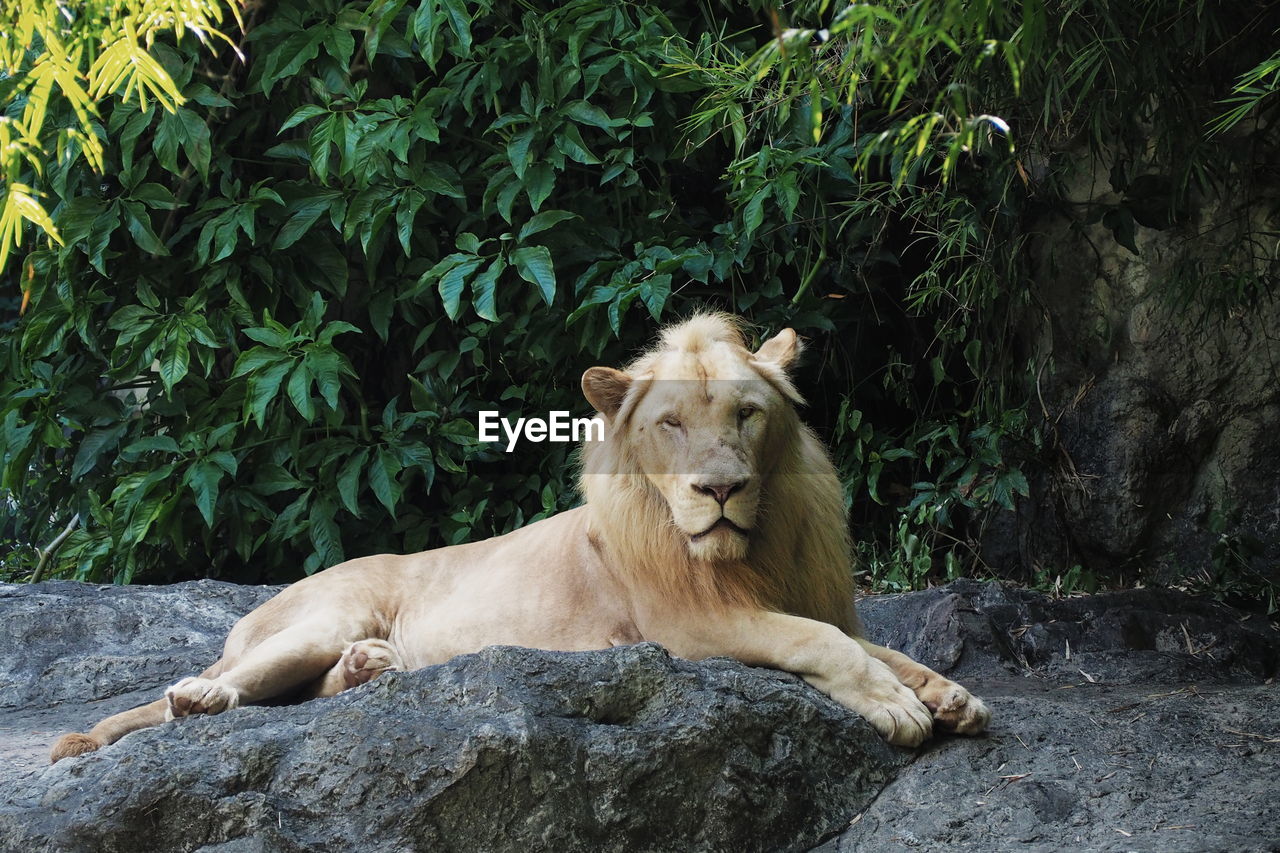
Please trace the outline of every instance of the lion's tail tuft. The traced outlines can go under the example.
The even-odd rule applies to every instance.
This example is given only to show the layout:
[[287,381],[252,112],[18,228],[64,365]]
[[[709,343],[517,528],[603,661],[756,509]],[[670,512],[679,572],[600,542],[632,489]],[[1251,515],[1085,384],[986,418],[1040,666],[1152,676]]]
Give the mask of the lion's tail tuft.
[[130,732],[162,723],[166,720],[167,699],[163,699],[116,714],[103,720],[87,733],[72,733],[64,735],[54,744],[50,754],[51,764],[63,759],[95,751],[106,745],[113,743]]

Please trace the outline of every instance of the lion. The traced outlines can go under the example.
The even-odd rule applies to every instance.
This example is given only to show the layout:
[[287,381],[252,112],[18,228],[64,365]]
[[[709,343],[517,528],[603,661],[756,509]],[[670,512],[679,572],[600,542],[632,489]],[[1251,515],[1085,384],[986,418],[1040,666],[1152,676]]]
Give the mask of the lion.
[[593,366],[580,378],[584,396],[606,422],[604,439],[583,444],[580,480],[584,504],[496,538],[403,556],[381,555],[347,561],[293,584],[241,619],[229,633],[221,659],[198,676],[181,679],[152,703],[108,717],[86,733],[65,734],[52,748],[51,762],[96,750],[140,728],[195,714],[215,714],[281,697],[327,697],[393,671],[425,667],[495,644],[570,651],[654,641],[678,657],[696,660],[717,656],[791,672],[866,719],[890,743],[914,748],[938,729],[971,735],[984,731],[991,716],[984,703],[960,686],[906,656],[865,640],[854,605],[852,548],[838,476],[824,447],[796,412],[802,400],[788,375],[802,349],[795,331],[785,329],[751,353],[737,318],[705,312],[664,330],[655,346],[622,370]]

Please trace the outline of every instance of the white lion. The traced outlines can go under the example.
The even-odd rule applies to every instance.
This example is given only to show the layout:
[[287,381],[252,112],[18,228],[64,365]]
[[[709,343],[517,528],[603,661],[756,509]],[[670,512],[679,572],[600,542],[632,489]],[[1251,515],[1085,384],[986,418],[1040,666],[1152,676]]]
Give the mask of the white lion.
[[786,372],[800,352],[797,336],[788,328],[750,353],[733,317],[705,313],[664,331],[657,346],[622,371],[594,366],[581,377],[585,396],[607,421],[605,440],[584,446],[582,483],[586,504],[497,538],[405,556],[379,555],[346,562],[300,581],[241,619],[226,640],[222,658],[198,677],[181,679],[153,703],[109,717],[86,734],[66,734],[52,747],[52,761],[98,749],[131,731],[177,717],[220,712],[283,695],[328,696],[367,681],[388,670],[421,668],[497,643],[557,650],[585,650],[653,640],[692,660],[721,655],[794,673],[862,716],[891,743],[917,746],[937,727],[966,734],[982,732],[991,716],[983,703],[960,686],[903,655],[863,640],[854,607],[851,547],[838,477],[825,451],[794,410],[801,401]]

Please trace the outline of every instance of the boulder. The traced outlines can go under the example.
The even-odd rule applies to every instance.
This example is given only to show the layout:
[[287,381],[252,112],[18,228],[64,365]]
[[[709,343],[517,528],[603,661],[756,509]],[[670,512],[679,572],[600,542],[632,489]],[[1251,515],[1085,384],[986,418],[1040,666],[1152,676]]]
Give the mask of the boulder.
[[990,734],[977,738],[940,737],[915,752],[886,746],[865,723],[793,676],[727,661],[682,662],[651,643],[579,654],[496,647],[416,672],[390,674],[338,696],[289,706],[242,708],[220,716],[189,718],[131,734],[99,752],[47,766],[47,749],[57,735],[158,695],[165,684],[207,666],[234,620],[277,590],[204,581],[161,588],[112,588],[60,582],[0,590],[0,850],[116,851],[687,850],[717,851],[943,849],[1268,850],[1280,844],[1272,817],[1280,807],[1280,733],[1273,722],[1280,641],[1273,626],[1207,600],[1154,589],[1064,599],[970,580],[923,592],[866,598],[859,604],[870,635],[960,679],[989,702],[995,715]]
[[[46,718],[40,743],[26,743],[28,769],[0,794],[0,848],[105,851],[269,850],[274,851],[531,850],[804,850],[841,829],[856,808],[867,805],[911,753],[885,745],[866,723],[793,676],[743,666],[723,658],[695,664],[675,659],[653,643],[579,654],[496,647],[420,671],[386,674],[367,686],[291,707],[247,707],[220,716],[190,718],[134,733],[102,751],[45,768],[40,762],[54,736],[52,719],[76,729],[114,710],[156,697],[166,683],[210,664],[236,615],[275,591],[204,582],[165,588],[105,588],[68,584],[0,588],[0,619],[17,625],[6,660],[29,642],[47,645],[3,675],[9,688],[10,734],[34,707],[75,705],[76,714]],[[93,700],[120,689],[129,701],[100,702],[88,718],[69,697],[83,688]],[[68,611],[78,602],[93,614],[77,621]],[[124,678],[134,664],[138,680]],[[150,682],[145,696],[133,688]]]

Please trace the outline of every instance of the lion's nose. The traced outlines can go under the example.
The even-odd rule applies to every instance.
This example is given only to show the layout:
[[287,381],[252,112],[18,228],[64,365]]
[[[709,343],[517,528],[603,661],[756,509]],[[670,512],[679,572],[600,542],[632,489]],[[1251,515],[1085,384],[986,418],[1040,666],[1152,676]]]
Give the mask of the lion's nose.
[[722,507],[732,495],[743,488],[747,484],[747,480],[740,480],[732,483],[721,483],[693,484],[692,488],[699,493],[714,497]]

